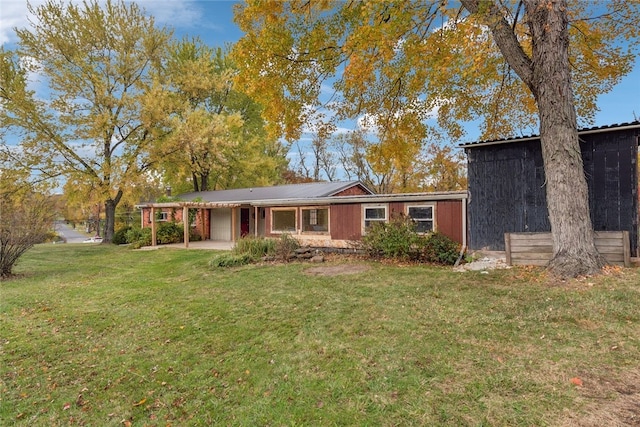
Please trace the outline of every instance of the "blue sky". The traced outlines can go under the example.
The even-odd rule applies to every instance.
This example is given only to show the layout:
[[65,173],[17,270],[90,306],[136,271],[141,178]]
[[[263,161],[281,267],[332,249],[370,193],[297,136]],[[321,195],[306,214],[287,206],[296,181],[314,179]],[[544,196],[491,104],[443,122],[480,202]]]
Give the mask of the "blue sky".
[[[178,0],[140,0],[136,2],[150,14],[154,16],[158,24],[173,28],[176,36],[180,38],[184,35],[197,36],[210,46],[223,46],[234,42],[240,38],[242,34],[233,21],[233,1],[217,0],[184,1]],[[600,126],[632,121],[636,117],[640,118],[640,59],[638,59],[633,72],[622,80],[610,93],[600,96],[598,104],[601,111],[596,114],[594,125]],[[12,27],[21,27],[28,26],[26,0],[2,0],[0,7],[0,43],[11,48],[16,39]],[[471,123],[467,128],[466,141],[473,141],[479,134],[478,129]],[[30,0],[33,5],[41,4],[45,0]]]

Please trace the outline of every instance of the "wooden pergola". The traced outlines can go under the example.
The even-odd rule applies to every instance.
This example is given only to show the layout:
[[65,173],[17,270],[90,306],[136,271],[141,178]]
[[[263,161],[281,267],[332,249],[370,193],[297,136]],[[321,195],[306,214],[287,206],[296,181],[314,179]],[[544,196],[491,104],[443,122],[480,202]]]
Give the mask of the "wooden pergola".
[[235,241],[236,217],[236,209],[242,205],[235,203],[205,202],[167,202],[165,203],[149,203],[142,206],[150,209],[150,216],[152,239],[152,246],[157,246],[157,238],[156,234],[157,230],[156,210],[168,209],[182,209],[183,229],[183,235],[185,248],[189,248],[189,209],[198,209],[200,217],[201,230],[203,237],[207,231],[204,228],[205,224],[204,215],[205,209],[226,208],[231,208],[231,235],[232,241]]

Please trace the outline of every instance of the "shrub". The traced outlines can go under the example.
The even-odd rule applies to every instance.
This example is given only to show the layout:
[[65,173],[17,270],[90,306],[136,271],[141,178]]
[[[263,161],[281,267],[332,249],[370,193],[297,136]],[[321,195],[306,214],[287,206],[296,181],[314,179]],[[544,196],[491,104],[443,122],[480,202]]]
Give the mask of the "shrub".
[[201,241],[203,240],[201,235],[199,231],[193,228],[190,228],[189,237],[189,241],[195,242],[197,241]]
[[12,276],[12,270],[15,264],[24,253],[36,244],[43,242],[54,237],[55,233],[51,231],[54,221],[55,211],[52,199],[44,196],[36,191],[32,191],[28,185],[21,187],[15,180],[4,178],[0,182],[0,280]]
[[149,228],[139,228],[135,227],[137,228],[132,228],[126,232],[126,240],[130,243],[132,248],[137,249],[144,246],[150,246],[152,242],[151,229]]
[[393,258],[405,260],[418,258],[419,250],[420,237],[416,231],[415,224],[412,220],[404,215],[400,215],[391,219],[390,223],[376,223],[367,230],[367,234],[362,239],[362,247],[368,255],[375,257]]
[[291,255],[294,251],[300,247],[299,242],[295,238],[288,234],[284,233],[275,243],[275,251],[276,257],[283,261],[288,261]]
[[456,261],[459,255],[459,244],[445,235],[438,233],[432,233],[424,238],[424,242],[421,249],[421,256],[424,261],[448,265],[453,265]]
[[115,232],[113,237],[112,239],[112,243],[118,245],[130,243],[127,239],[127,232],[133,228],[131,226],[127,226],[122,228],[121,228]]
[[237,241],[233,249],[233,253],[237,255],[244,254],[249,254],[253,259],[258,259],[268,255],[273,255],[276,251],[276,240],[260,237],[246,236]]
[[241,254],[229,253],[225,253],[214,257],[209,263],[210,268],[225,268],[241,266],[249,264],[255,260],[247,253]]
[[178,243],[183,241],[183,226],[181,223],[169,222],[162,222],[158,227],[156,235],[157,240],[158,244],[165,244]]
[[403,260],[420,260],[426,262],[451,265],[455,263],[459,255],[459,244],[446,236],[439,233],[432,233],[423,236],[416,232],[415,223],[405,215],[395,216],[389,223],[377,223],[367,230],[367,234],[362,239],[361,246],[369,256]]
[[40,242],[36,242],[38,243],[51,242],[57,242],[64,241],[64,239],[63,238],[59,236],[57,232],[53,230],[49,230],[45,235]]

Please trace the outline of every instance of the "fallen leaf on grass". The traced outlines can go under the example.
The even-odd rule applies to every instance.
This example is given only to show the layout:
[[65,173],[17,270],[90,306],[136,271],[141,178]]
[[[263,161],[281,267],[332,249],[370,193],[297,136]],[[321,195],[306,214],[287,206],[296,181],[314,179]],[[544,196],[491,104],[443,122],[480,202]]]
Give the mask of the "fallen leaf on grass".
[[577,377],[573,377],[575,378],[571,378],[570,381],[571,383],[579,387],[582,387],[583,385],[583,383],[581,379]]
[[67,404],[66,402],[63,406],[63,410],[69,410],[71,408],[71,404],[67,402]]
[[134,407],[137,407],[143,405],[146,401],[148,399],[144,398],[142,399],[136,403],[133,404]]
[[79,394],[76,400],[76,405],[80,407],[84,406],[86,402],[85,401],[82,394]]

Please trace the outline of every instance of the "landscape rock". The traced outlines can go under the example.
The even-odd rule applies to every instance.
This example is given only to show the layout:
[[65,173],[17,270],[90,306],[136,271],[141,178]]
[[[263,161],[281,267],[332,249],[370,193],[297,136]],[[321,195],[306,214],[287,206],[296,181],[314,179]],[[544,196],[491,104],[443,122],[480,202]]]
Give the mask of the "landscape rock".
[[507,269],[512,268],[506,264],[506,259],[502,257],[484,257],[474,261],[470,263],[462,264],[454,268],[454,271],[462,272],[467,271],[478,271],[485,272],[489,270],[502,269]]

